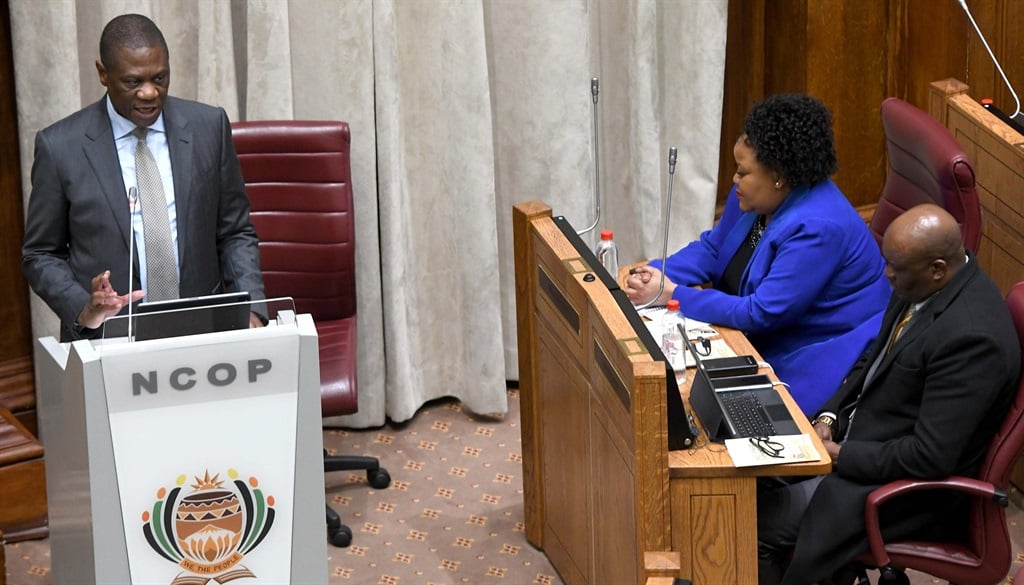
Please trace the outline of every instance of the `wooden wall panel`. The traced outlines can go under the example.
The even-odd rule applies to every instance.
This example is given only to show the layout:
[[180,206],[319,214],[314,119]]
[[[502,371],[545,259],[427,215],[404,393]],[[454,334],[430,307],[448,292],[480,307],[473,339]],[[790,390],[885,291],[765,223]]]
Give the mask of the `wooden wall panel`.
[[838,0],[816,0],[808,3],[807,22],[807,76],[806,91],[826,103],[832,112],[839,169],[833,178],[855,206],[876,203],[885,176],[884,135],[879,116],[879,105],[886,96],[886,41],[887,9],[885,0],[865,0],[855,3]]
[[875,202],[884,176],[884,144],[877,107],[886,95],[887,54],[885,50],[888,16],[887,0],[866,0],[856,3],[840,0],[785,0],[759,1],[731,0],[727,44],[725,101],[723,115],[720,201],[724,201],[733,173],[732,145],[742,130],[742,120],[751,104],[773,93],[805,92],[822,100],[834,114],[837,153],[841,167],[835,178],[855,205]]
[[[975,20],[1011,84],[1018,93],[1024,90],[1024,15],[1024,3],[1019,0],[969,0],[968,4]],[[996,106],[1009,114],[1013,112],[1015,104],[1010,92],[978,35],[963,12],[959,10],[966,36],[966,73],[958,79],[970,85],[970,95],[978,99],[987,97],[993,99]]]
[[927,111],[930,83],[936,80],[948,78],[964,79],[967,69],[967,18],[955,0],[890,0],[900,15],[900,19],[893,23],[892,44],[889,49],[897,56],[896,69],[891,72],[890,93]]
[[750,107],[764,96],[765,76],[764,33],[764,0],[730,0],[728,12],[725,78],[719,170],[719,201],[723,202],[732,184],[732,178],[736,167],[733,152],[735,141],[742,132],[744,118]]
[[21,246],[24,222],[20,170],[20,152],[18,138],[13,64],[8,4],[7,0],[1,0],[0,5],[0,126],[3,130],[0,134],[0,323],[4,324],[5,332],[0,337],[0,363],[31,354],[31,331],[27,285],[21,273]]
[[35,433],[37,424],[36,417],[33,372],[31,324],[27,284],[21,272],[21,247],[24,223],[20,168],[20,158],[10,22],[7,0],[0,0],[0,130],[0,230],[0,320],[6,331],[0,337],[0,410],[5,409],[13,413],[30,432]]
[[806,91],[810,59],[808,43],[808,0],[769,0],[765,6],[764,22],[765,84],[763,90],[765,95],[777,93]]
[[[955,0],[730,0],[726,64],[719,197],[723,202],[733,175],[732,145],[742,129],[742,119],[752,103],[778,92],[806,92],[822,100],[833,112],[840,169],[834,178],[854,205],[870,213],[882,188],[886,171],[884,135],[878,111],[882,99],[895,95],[927,111],[930,82],[951,77],[969,83],[973,98],[992,97],[1003,110],[1012,111],[1015,104],[963,10]],[[967,0],[973,15],[1012,83],[1024,84],[1024,1],[1015,0]]]

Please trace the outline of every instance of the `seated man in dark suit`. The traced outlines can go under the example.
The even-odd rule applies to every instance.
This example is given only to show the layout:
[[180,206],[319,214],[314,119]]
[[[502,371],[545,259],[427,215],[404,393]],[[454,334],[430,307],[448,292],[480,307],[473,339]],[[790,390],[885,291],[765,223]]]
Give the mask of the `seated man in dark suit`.
[[[903,478],[939,479],[953,474],[974,476],[1016,392],[1021,372],[1019,342],[999,289],[978,265],[973,253],[965,252],[956,220],[940,207],[931,204],[914,207],[893,221],[883,239],[886,274],[894,290],[878,338],[813,423],[834,462],[833,474],[773,489],[762,489],[758,499],[762,582],[773,582],[771,553],[793,547],[792,559],[781,578],[784,585],[805,585],[825,581],[867,547],[863,518],[866,495],[880,485]],[[883,511],[882,526],[886,538],[905,538],[916,534],[963,533],[966,497],[941,491],[897,499]]]

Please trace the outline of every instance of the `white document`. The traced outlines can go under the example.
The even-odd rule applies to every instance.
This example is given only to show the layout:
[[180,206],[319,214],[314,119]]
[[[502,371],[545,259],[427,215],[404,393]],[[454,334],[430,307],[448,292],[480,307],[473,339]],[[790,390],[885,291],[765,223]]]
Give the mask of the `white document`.
[[[704,338],[710,340],[710,353],[706,355],[701,354],[701,359],[732,357],[737,355],[721,337],[717,337],[719,333],[708,323],[687,318],[686,323],[687,336],[692,344],[700,351],[704,352],[704,347],[698,338]],[[640,315],[648,318],[644,322],[656,342],[660,344],[664,333],[661,318],[665,311],[664,306],[640,311]],[[691,356],[687,356],[687,367],[695,367],[695,362]],[[648,311],[657,311],[661,309],[659,313],[648,316]]]
[[807,433],[798,435],[780,435],[763,438],[741,438],[725,440],[725,445],[736,468],[769,465],[778,465],[790,463],[819,461],[820,457]]

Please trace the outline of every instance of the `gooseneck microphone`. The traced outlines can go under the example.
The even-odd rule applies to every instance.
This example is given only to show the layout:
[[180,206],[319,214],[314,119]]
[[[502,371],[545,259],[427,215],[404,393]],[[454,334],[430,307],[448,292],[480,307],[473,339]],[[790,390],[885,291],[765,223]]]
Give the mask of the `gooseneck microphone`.
[[132,315],[132,291],[134,280],[134,250],[135,246],[134,229],[134,218],[137,202],[137,188],[133,186],[129,188],[128,195],[130,213],[129,218],[129,230],[130,234],[129,251],[129,269],[128,292],[128,338],[129,342],[134,341],[132,331],[133,324]]
[[665,265],[667,261],[668,243],[668,237],[670,221],[674,174],[677,158],[677,148],[673,146],[669,148],[668,163],[668,187],[665,200],[665,217],[663,227],[663,245],[661,275],[658,291],[654,297],[645,303],[635,306],[638,310],[646,308],[654,304],[660,297],[664,291],[665,281]]
[[970,22],[977,33],[994,64],[1015,101],[1016,107],[1013,114],[1008,115],[1011,119],[1016,117],[1020,112],[1020,101],[1016,93],[1007,78],[1003,70],[990,47],[985,37],[978,26],[969,9],[965,0],[957,0],[960,6],[966,14]]
[[599,79],[595,76],[591,81],[592,108],[593,128],[592,132],[593,140],[594,166],[594,196],[596,215],[592,224],[588,227],[577,232],[578,235],[582,235],[594,229],[598,224],[600,220],[601,210],[600,185],[600,170],[599,147],[598,120],[598,113]]

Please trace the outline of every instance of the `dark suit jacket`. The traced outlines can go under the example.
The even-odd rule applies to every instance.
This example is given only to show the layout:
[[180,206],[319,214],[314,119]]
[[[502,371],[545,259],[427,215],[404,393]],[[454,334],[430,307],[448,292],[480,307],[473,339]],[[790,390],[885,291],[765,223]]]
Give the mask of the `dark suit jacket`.
[[[863,514],[866,495],[874,488],[892,480],[908,478],[937,479],[953,475],[975,475],[988,447],[1017,391],[1021,370],[1020,344],[1000,292],[972,255],[969,262],[916,315],[865,386],[865,379],[871,364],[885,348],[889,332],[908,304],[894,297],[886,311],[881,331],[862,367],[854,371],[825,408],[838,413],[844,406],[858,399],[852,425],[841,419],[837,436],[845,436],[834,472],[820,483],[802,520],[792,562],[782,583],[806,585],[826,576],[866,549]],[[889,538],[903,538],[924,530],[944,529],[937,515],[957,517],[953,510],[965,511],[963,501],[946,493],[924,496],[915,494],[897,501],[882,517],[883,531]]]
[[[111,270],[111,284],[120,295],[140,288],[136,253],[135,282],[129,287],[130,220],[126,192],[104,98],[37,133],[23,253],[23,271],[32,289],[55,311],[61,321],[61,340],[72,340],[90,333],[72,326],[91,294],[91,279],[105,270]],[[265,299],[259,267],[258,239],[249,218],[249,207],[227,116],[222,109],[168,96],[163,110],[175,189],[180,270],[179,289],[182,298],[228,291],[248,291],[254,299]]]

